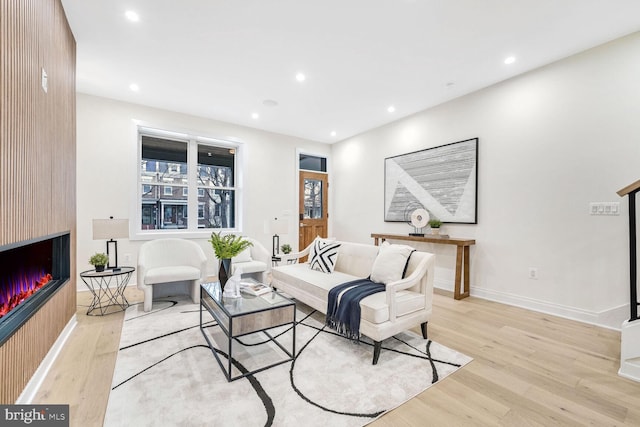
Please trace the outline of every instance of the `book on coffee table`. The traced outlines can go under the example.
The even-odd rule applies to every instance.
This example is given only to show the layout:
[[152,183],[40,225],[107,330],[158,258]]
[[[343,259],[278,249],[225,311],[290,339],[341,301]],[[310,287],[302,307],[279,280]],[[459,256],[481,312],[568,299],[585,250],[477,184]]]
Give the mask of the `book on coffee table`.
[[252,281],[244,281],[244,280],[240,282],[240,288],[241,292],[242,292],[257,296],[269,293],[273,290],[270,287],[264,284],[258,282]]

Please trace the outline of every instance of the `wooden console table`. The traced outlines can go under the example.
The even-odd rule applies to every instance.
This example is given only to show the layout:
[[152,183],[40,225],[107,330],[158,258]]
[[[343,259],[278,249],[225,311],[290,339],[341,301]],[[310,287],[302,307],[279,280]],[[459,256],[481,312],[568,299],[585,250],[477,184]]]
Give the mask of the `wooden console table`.
[[[397,240],[402,240],[429,243],[452,245],[457,246],[455,279],[454,284],[454,298],[458,300],[469,296],[470,286],[469,282],[470,246],[475,244],[475,240],[471,239],[461,239],[446,237],[441,237],[433,235],[417,236],[389,234],[380,234],[372,233],[371,236],[375,240],[375,245],[379,245],[379,240],[383,243],[386,239]],[[462,274],[464,274],[464,288],[462,281]]]

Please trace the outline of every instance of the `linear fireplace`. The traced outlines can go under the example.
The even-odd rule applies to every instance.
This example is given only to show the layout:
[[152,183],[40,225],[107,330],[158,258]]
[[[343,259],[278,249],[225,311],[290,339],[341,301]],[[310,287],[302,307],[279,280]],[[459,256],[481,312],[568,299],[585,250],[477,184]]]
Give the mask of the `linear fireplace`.
[[62,287],[70,279],[70,233],[66,232],[42,237],[0,247],[0,263],[3,267],[0,271],[0,346],[6,341]]

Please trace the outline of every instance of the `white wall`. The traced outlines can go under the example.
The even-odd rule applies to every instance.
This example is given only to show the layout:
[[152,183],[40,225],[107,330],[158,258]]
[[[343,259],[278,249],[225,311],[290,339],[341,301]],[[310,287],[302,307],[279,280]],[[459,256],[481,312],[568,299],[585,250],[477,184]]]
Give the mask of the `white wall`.
[[[333,234],[340,239],[372,243],[371,232],[409,233],[411,227],[402,223],[385,223],[383,219],[384,183],[384,158],[479,136],[478,225],[445,225],[445,232],[455,237],[475,238],[478,244],[472,249],[471,294],[615,328],[628,316],[628,202],[616,196],[616,191],[640,178],[640,32],[630,36],[599,47],[338,143],[332,147],[334,205]],[[455,248],[424,244],[420,248],[437,254],[436,286],[452,290]],[[620,201],[622,214],[618,216],[589,216],[588,207],[592,201]],[[538,268],[539,280],[528,279],[528,267]]]
[[[241,234],[253,237],[263,243],[270,253],[272,236],[264,233],[264,221],[275,217],[284,218],[284,214],[289,213],[289,234],[280,236],[281,244],[288,243],[297,248],[297,204],[296,149],[330,156],[330,145],[210,120],[84,94],[77,95],[77,263],[79,272],[92,268],[88,263],[88,259],[94,252],[105,252],[105,240],[92,240],[92,218],[132,218],[137,192],[138,151],[134,120],[141,121],[150,126],[177,131],[189,131],[201,136],[242,141],[245,152],[245,165],[243,177],[243,192],[244,208]],[[119,265],[136,265],[138,247],[144,242],[118,238]],[[217,270],[210,245],[206,239],[197,239],[210,259],[210,273],[214,274]],[[79,289],[85,289],[83,282],[78,278]],[[128,253],[132,260],[125,262],[124,258]]]

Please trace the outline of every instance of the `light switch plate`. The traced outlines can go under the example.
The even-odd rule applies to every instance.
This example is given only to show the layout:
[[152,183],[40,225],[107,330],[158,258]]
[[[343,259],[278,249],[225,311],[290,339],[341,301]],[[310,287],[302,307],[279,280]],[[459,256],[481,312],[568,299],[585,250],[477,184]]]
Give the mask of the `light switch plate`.
[[605,216],[620,215],[620,202],[591,202],[589,205],[589,211],[590,215],[598,215]]

